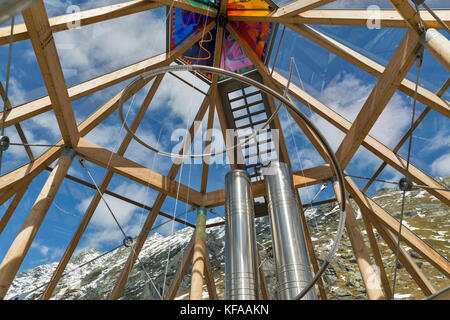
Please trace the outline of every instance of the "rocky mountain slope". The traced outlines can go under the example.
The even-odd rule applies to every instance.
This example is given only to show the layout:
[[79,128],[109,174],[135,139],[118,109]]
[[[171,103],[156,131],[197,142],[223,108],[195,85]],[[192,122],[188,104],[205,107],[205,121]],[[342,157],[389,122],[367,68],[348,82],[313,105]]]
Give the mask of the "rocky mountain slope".
[[[121,299],[159,299],[162,291],[166,292],[193,232],[191,228],[185,228],[166,238],[155,232],[148,238],[140,255],[140,262],[137,262],[130,275]],[[52,299],[105,299],[113,287],[123,265],[129,254],[129,248],[122,247],[106,255],[95,249],[85,250],[71,260],[66,269],[66,273],[59,282]],[[447,206],[423,190],[418,189],[406,193],[404,222],[407,227],[436,249],[443,256],[448,258],[450,253],[450,213]],[[324,277],[325,284],[329,299],[367,299],[366,294],[348,238],[344,235],[336,255]],[[337,204],[327,204],[305,211],[312,238],[319,260],[328,254],[336,230],[339,213]],[[57,265],[56,261],[18,274],[5,299],[38,299]],[[225,298],[224,226],[208,228],[207,244],[220,300]],[[272,253],[270,229],[268,217],[256,219],[256,229],[262,264],[271,297],[277,300],[275,269]],[[425,297],[404,267],[399,264],[396,299],[420,299]],[[399,217],[402,192],[395,188],[379,190],[373,199],[395,217]],[[438,290],[450,285],[450,281],[411,249],[405,246],[419,267],[429,279],[433,286]],[[388,276],[392,281],[394,269],[395,257],[380,236],[376,234]],[[190,271],[189,269],[179,288],[177,299],[187,299],[190,282]],[[442,183],[450,186],[450,177],[440,178]],[[363,222],[357,207],[358,220],[363,230]],[[221,217],[208,221],[208,223],[221,222]],[[365,231],[363,231],[367,246],[370,246]],[[203,297],[208,298],[206,286]],[[166,275],[166,263],[169,256]],[[94,261],[86,263],[97,257]]]

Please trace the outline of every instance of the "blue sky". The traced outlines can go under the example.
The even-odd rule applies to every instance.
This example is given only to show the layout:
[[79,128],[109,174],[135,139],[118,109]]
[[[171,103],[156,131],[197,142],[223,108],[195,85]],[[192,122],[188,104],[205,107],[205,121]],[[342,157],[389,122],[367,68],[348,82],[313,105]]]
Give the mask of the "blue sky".
[[[71,86],[158,54],[165,50],[165,8],[155,10],[54,34],[67,85]],[[275,70],[287,77],[290,57],[294,57],[296,65],[292,81],[352,122],[377,81],[374,77],[290,30],[286,29]],[[49,211],[21,268],[25,270],[40,264],[59,260],[81,219],[94,191],[66,179]],[[202,95],[170,76],[166,75],[137,134],[153,145],[170,152],[175,144],[170,140],[173,130],[188,127],[203,98]],[[449,133],[450,129],[448,119],[432,110],[414,133],[411,162],[431,176],[450,175]],[[405,29],[370,29],[361,27],[312,26],[317,29],[385,66],[405,33]],[[10,85],[10,98],[14,106],[47,95],[40,71],[32,50],[31,44],[29,40],[14,43]],[[392,148],[409,127],[413,100],[398,90],[369,134]],[[78,250],[91,247],[106,251],[120,244],[123,238],[104,205],[100,205],[79,245]],[[283,109],[280,117],[294,169],[299,170],[322,164],[322,159]],[[0,259],[4,256],[26,217],[49,173],[44,171],[33,181],[4,232],[0,236]],[[31,143],[53,143],[61,139],[53,112],[48,112],[21,123]],[[85,138],[111,150],[116,150],[125,134],[116,111]],[[72,102],[76,118],[79,123],[124,87],[129,82],[124,82]],[[118,200],[106,197],[125,229],[132,237],[138,233],[147,215],[146,211]],[[115,175],[108,189],[150,206],[157,196],[157,192]],[[450,75],[445,70],[426,50],[419,84],[435,93]],[[162,174],[167,174],[171,164],[169,159],[144,149],[133,141],[125,156]],[[351,174],[370,177],[382,162],[361,146],[347,170]],[[123,1],[71,1],[54,0],[45,2],[50,17],[66,13],[69,5],[79,5],[83,10]],[[312,112],[307,106],[297,103],[298,107],[313,120],[336,151],[344,135]],[[2,174],[27,163],[27,157],[22,148],[13,146],[3,155]],[[198,190],[200,186],[201,164],[183,165],[176,179]],[[230,170],[227,165],[215,164],[210,167],[208,191],[222,189],[225,174]],[[169,197],[161,210],[170,214],[185,212],[190,206]],[[125,110],[130,110],[130,117],[136,112],[150,85],[148,85],[125,105]],[[370,1],[337,1],[327,7],[355,7],[366,8]],[[0,53],[2,83],[6,77],[8,46],[1,46]],[[90,179],[75,159],[69,173],[85,180]],[[302,202],[306,203],[315,195],[320,185],[301,190]],[[106,169],[87,163],[97,183],[101,182]],[[402,176],[388,166],[379,177],[396,181]],[[168,223],[158,231],[166,235],[182,226]],[[181,75],[207,92],[207,86],[196,78],[182,73]],[[5,130],[14,142],[20,141],[12,126]],[[444,1],[426,1],[432,7],[448,7]],[[318,199],[326,199],[332,196],[330,188],[321,193]],[[369,190],[370,194],[387,185],[376,183]],[[415,66],[407,77],[415,82]],[[195,223],[195,213],[190,213],[186,219]],[[37,157],[45,148],[32,148]],[[0,207],[0,216],[9,205],[9,201]],[[423,104],[417,103],[417,116],[424,108]],[[406,158],[406,145],[398,152]],[[376,1],[377,5],[389,7],[388,3]],[[354,180],[362,187],[366,181]],[[223,207],[215,209],[223,216]],[[280,28],[275,44],[277,45],[281,32]],[[21,23],[23,18],[19,15],[16,22]],[[159,217],[155,225],[165,221]],[[444,97],[449,101],[450,91]],[[214,126],[218,128],[217,115]],[[269,65],[273,65],[274,53]]]

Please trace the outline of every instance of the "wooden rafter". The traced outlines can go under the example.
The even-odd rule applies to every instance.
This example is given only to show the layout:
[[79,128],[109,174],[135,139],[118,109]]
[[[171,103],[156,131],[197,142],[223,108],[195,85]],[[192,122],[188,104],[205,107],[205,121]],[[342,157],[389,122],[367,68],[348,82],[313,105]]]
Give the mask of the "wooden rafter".
[[[269,15],[254,15],[230,16],[230,21],[251,21],[268,22],[290,24],[328,25],[345,26],[366,27],[374,25],[375,21],[377,23],[376,27],[399,28],[404,28],[408,27],[408,23],[403,18],[396,10],[386,9],[381,9],[378,11],[347,9],[317,9],[308,11],[292,16],[285,16],[279,15],[275,12]],[[420,10],[421,16],[426,26],[430,28],[440,29],[444,28],[425,10]],[[450,10],[445,9],[441,10],[435,10],[435,13],[446,23],[450,23]]]
[[[410,136],[419,125],[432,108],[426,107],[421,113],[415,120],[411,128],[407,131],[396,145],[392,150],[395,153],[397,153]],[[382,171],[383,171],[387,164],[384,160],[383,162],[376,171],[361,191],[365,192],[375,180]],[[450,85],[450,76],[437,93],[437,96],[441,97],[445,92]]]
[[[213,17],[226,11],[226,1],[222,1],[219,10],[204,4],[186,0],[157,0],[153,2],[137,0],[48,19],[42,0],[23,13],[25,24],[16,26],[13,42],[30,38],[49,94],[45,97],[14,108],[6,114],[6,124],[19,126],[19,122],[53,109],[63,138],[58,144],[72,146],[87,159],[116,173],[160,191],[135,245],[135,253],[131,253],[115,287],[109,298],[114,299],[118,298],[136,259],[167,195],[175,196],[188,203],[198,206],[217,206],[224,203],[224,190],[206,193],[208,166],[204,163],[200,193],[175,181],[180,165],[173,165],[167,177],[137,164],[123,157],[124,149],[115,154],[82,138],[116,109],[122,91],[77,127],[71,105],[72,101],[130,78],[146,71],[171,63],[185,50],[200,39],[202,33],[198,33],[183,43],[169,55],[165,53],[91,80],[68,89],[65,84],[52,33],[68,29],[70,24],[76,20],[85,25],[169,5]],[[405,170],[405,160],[367,134],[394,93],[398,89],[412,96],[415,84],[404,78],[412,64],[415,51],[418,47],[418,18],[408,1],[391,0],[396,10],[380,10],[382,27],[409,27],[412,31],[407,34],[386,68],[378,64],[309,27],[299,24],[306,23],[367,26],[367,13],[362,10],[310,10],[333,0],[300,0],[277,9],[267,16],[247,17],[229,17],[229,20],[284,22],[290,28],[379,78],[378,82],[355,121],[351,123],[303,92],[290,88],[290,93],[299,100],[312,101],[316,112],[347,134],[337,153],[344,168],[348,164],[361,144],[380,158],[401,172]],[[52,147],[36,160],[0,178],[0,202],[15,196],[7,212],[13,212],[33,178],[61,155],[62,148]],[[351,189],[351,194],[362,210],[368,229],[373,224],[392,249],[399,223],[371,200],[347,176],[346,187]],[[405,227],[401,234],[404,241],[448,277],[450,273],[449,262]],[[57,175],[57,182],[44,188],[38,199],[43,204],[35,204],[29,217],[40,216],[33,223],[39,226],[71,162],[51,174]],[[266,68],[231,25],[230,32],[262,75],[265,84],[280,92],[285,79],[278,75],[270,76]],[[333,174],[328,164],[295,173],[293,177],[296,187],[314,184],[330,179]],[[208,127],[212,127],[215,103],[223,131],[224,116],[217,90],[217,76],[214,74],[211,88],[197,115],[203,117],[210,102]],[[401,247],[400,260],[427,296],[433,294],[435,290],[405,250]],[[450,114],[449,102],[419,86],[418,100],[449,118]],[[8,268],[9,272],[0,272],[0,298],[6,294],[8,281],[13,280],[17,262],[10,263],[13,255],[9,252],[0,268]],[[444,187],[411,164],[409,173],[415,182],[437,188]],[[17,251],[22,261],[37,230],[33,230],[34,234],[28,234],[25,240],[16,239],[10,250]],[[206,266],[205,270],[210,298],[218,299],[211,270]],[[224,27],[219,25],[214,66],[218,66]],[[255,197],[265,194],[265,185],[259,181],[251,184]],[[431,190],[430,192],[446,204],[450,203],[449,195],[445,191]],[[383,265],[373,237],[368,234],[377,265]],[[425,11],[421,15],[428,27],[441,28]],[[0,28],[0,45],[7,43],[9,27]],[[450,10],[439,10],[439,15],[446,21],[450,20]],[[318,138],[305,133],[319,152],[324,148],[313,143]],[[9,218],[4,216],[0,222],[0,232]],[[208,32],[216,25],[212,21],[203,31]],[[382,279],[387,297],[388,280]],[[286,147],[284,147],[285,161],[290,162]],[[26,243],[25,249],[21,248],[19,242]],[[185,147],[193,141],[185,140]],[[275,124],[281,128],[277,117]],[[275,106],[272,99],[272,113]],[[132,139],[128,137],[127,146]],[[197,129],[191,127],[191,133]],[[180,268],[186,268],[185,262]]]
[[67,89],[61,65],[43,1],[39,1],[28,9],[24,10],[22,14],[29,33],[34,50],[49,96],[64,142],[69,146],[73,146],[77,144],[79,138],[79,134],[71,104],[69,98]]
[[[73,101],[91,94],[129,79],[156,68],[168,65],[174,61],[192,45],[202,38],[202,33],[192,34],[193,36],[181,44],[169,54],[163,53],[109,73],[92,79],[71,87],[68,89],[69,99]],[[15,124],[45,112],[51,110],[52,106],[51,99],[47,96],[15,107],[8,112],[5,119],[5,127]],[[209,23],[206,28],[206,32],[210,30],[214,27],[214,23]],[[2,121],[3,114],[1,113],[0,121]]]
[[12,215],[16,209],[25,193],[27,190],[28,186],[26,186],[16,193],[13,199],[4,213],[1,219],[0,220],[0,235],[1,235],[9,221]]
[[356,215],[348,197],[346,193],[345,199],[340,199],[339,184],[337,181],[333,186],[337,200],[340,203],[345,200],[346,204],[346,218],[345,223],[347,234],[351,243],[352,247],[367,294],[368,298],[371,300],[384,300],[386,297],[381,287],[381,283],[373,267],[372,267],[370,258],[367,247],[365,243],[356,219]]
[[401,81],[406,75],[416,59],[416,53],[420,46],[418,35],[410,31],[408,31],[389,62],[385,70],[375,86],[358,114],[349,131],[341,143],[336,153],[342,167],[345,168],[351,160],[361,144],[397,89]]
[[[270,14],[271,17],[287,17],[294,16],[303,12],[308,11],[313,9],[335,1],[336,0],[297,0],[289,3],[281,7],[280,7]],[[276,22],[282,22],[281,20]],[[257,21],[262,21],[261,19]]]
[[[345,177],[346,188],[361,210],[366,212],[373,221],[373,218],[380,222],[382,225],[386,227],[396,235],[399,229],[399,222],[376,203],[369,197],[362,192],[358,188],[349,176]],[[443,257],[436,251],[422,240],[404,225],[401,233],[402,241],[412,248],[426,260],[434,266],[447,277],[450,277],[450,264],[448,260]]]
[[134,181],[175,198],[192,205],[200,205],[202,197],[200,193],[168,177],[149,169],[130,160],[84,139],[82,137],[75,148],[76,152],[87,160]]

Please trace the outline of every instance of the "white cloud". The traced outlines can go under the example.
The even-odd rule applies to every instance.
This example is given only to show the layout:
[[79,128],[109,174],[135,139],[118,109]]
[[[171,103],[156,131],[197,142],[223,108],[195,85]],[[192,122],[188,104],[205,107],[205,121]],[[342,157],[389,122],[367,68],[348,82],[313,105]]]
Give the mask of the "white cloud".
[[[105,203],[101,200],[92,218],[91,223],[94,228],[93,232],[88,232],[86,241],[83,247],[87,248],[94,247],[98,248],[107,243],[114,243],[118,244],[123,239],[123,235],[120,230]],[[144,218],[147,214],[147,211],[108,195],[104,195],[104,197],[119,223],[125,231],[127,235],[136,236],[139,232],[143,224]],[[112,190],[114,192],[134,200],[138,201],[143,204],[150,205],[153,201],[153,197],[147,188],[134,184],[124,182]],[[90,204],[92,197],[88,197],[80,202],[76,209],[83,214]]]
[[145,12],[119,18],[61,32],[54,34],[63,69],[67,72],[76,72],[80,78],[89,78],[106,72],[110,72],[116,68],[122,67],[164,52],[165,48],[165,24],[163,16],[158,16],[153,12]]
[[431,166],[431,170],[432,174],[438,175],[441,176],[446,176],[450,175],[450,153],[448,153],[441,156],[432,162]]
[[[366,100],[373,88],[373,85],[367,85],[361,80],[351,74],[345,73],[338,76],[330,82],[320,95],[319,99],[333,110],[341,115],[351,122],[353,122],[360,111]],[[370,131],[369,134],[381,142],[389,147],[395,145],[404,133],[410,122],[410,111],[405,100],[399,94],[394,95]],[[312,120],[323,134],[332,148],[336,152],[345,134],[318,115],[313,115]],[[373,164],[376,159],[370,152],[360,149],[356,156],[361,160],[365,160],[359,162],[364,166]]]

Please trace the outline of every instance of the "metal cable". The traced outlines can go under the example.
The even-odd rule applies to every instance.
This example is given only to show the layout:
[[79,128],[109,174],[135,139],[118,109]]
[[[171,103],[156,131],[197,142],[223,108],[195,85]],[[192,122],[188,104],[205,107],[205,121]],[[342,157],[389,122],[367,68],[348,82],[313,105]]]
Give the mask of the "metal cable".
[[423,0],[422,5],[436,20],[448,33],[450,33],[450,29],[449,28],[444,21],[440,19],[434,11],[424,2]]
[[[79,157],[78,157],[81,165],[86,171],[91,180],[100,196],[114,220],[124,237],[123,243],[125,246],[129,246],[124,243],[129,242],[129,239],[130,240],[134,242],[133,238],[127,235],[109,205],[105,198],[88,169],[85,163],[83,158]],[[142,267],[142,269],[145,273],[157,292],[162,300],[162,296],[161,295],[157,289],[153,281],[149,275],[143,267],[144,267],[142,262],[135,251],[133,245],[129,245],[130,248],[133,252],[136,258],[139,262]]]

